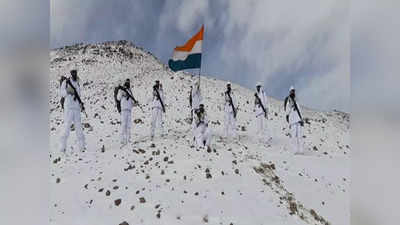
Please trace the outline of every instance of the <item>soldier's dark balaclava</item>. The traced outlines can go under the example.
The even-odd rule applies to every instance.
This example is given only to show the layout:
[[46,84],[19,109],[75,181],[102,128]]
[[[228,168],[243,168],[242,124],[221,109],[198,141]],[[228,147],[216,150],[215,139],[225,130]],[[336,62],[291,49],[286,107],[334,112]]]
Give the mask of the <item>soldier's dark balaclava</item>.
[[160,87],[160,83],[157,79],[156,82],[155,87],[158,89]]
[[127,88],[130,88],[130,79],[126,79],[125,84],[124,82],[124,86]]
[[260,91],[261,86],[257,86],[257,88],[256,86],[257,92],[261,92]]
[[73,81],[77,81],[77,70],[71,70],[70,73],[73,80]]
[[227,84],[227,91],[230,92],[231,92],[231,85],[229,84]]
[[295,98],[295,90],[294,89],[290,91],[290,96],[291,98]]
[[204,105],[202,104],[200,104],[200,108],[199,109],[202,114],[204,111]]

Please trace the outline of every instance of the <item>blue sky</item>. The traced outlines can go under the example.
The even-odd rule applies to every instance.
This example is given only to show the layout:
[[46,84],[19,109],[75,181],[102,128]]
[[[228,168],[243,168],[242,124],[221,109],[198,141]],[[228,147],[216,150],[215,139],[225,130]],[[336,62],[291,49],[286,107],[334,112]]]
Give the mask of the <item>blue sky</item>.
[[300,103],[310,107],[325,110],[337,109],[349,112],[350,104],[350,61],[349,0],[343,0],[315,0],[301,1],[251,0],[247,1],[233,0],[174,0],[170,1],[156,0],[136,1],[122,0],[118,1],[98,0],[51,1],[51,22],[50,41],[51,49],[80,42],[90,43],[114,40],[129,40],[151,52],[166,64],[174,47],[182,44],[199,30],[201,24],[205,24],[205,33],[203,47],[202,73],[221,79],[232,81],[252,89],[257,81],[261,81],[269,95],[282,99],[286,96],[290,86],[294,85],[297,90]]

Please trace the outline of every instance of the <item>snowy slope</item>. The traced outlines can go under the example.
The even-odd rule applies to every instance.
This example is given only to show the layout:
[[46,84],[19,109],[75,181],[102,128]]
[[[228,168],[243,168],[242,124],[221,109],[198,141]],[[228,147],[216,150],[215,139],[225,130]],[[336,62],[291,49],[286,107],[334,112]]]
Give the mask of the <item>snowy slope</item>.
[[[293,155],[290,148],[287,126],[284,117],[281,101],[270,98],[269,132],[273,139],[268,143],[263,143],[254,138],[253,91],[233,84],[239,103],[238,125],[239,141],[230,142],[220,139],[223,129],[223,92],[226,82],[203,76],[201,82],[206,108],[210,117],[214,134],[211,152],[190,147],[190,126],[185,119],[189,117],[188,98],[189,87],[195,77],[183,72],[174,73],[148,52],[125,41],[88,45],[80,44],[50,51],[50,145],[52,151],[50,157],[51,169],[51,224],[67,225],[170,224],[325,224],[349,224],[349,194],[350,174],[349,165],[351,152],[349,137],[349,115],[341,112],[319,112],[303,108],[303,116],[308,118],[304,131],[305,155]],[[58,80],[61,75],[67,75],[72,68],[78,69],[81,80],[83,100],[86,104],[88,118],[82,115],[88,150],[82,154],[76,149],[76,133],[71,131],[67,156],[59,153],[59,141],[63,128],[62,112],[59,105]],[[113,88],[129,76],[133,85],[133,94],[145,107],[144,114],[138,107],[133,110],[132,143],[120,150],[119,139],[119,115],[114,105]],[[152,147],[149,140],[150,110],[146,102],[151,95],[151,86],[157,78],[161,81],[166,93],[167,103],[166,126],[169,134],[163,139],[157,136]]]

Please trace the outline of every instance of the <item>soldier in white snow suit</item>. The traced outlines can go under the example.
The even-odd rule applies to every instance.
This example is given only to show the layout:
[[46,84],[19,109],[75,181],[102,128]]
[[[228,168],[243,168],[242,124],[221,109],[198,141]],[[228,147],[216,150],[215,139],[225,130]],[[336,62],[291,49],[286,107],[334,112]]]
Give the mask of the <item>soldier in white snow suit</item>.
[[198,80],[197,79],[194,83],[193,87],[191,91],[192,105],[191,106],[193,111],[197,109],[199,109],[200,105],[201,104],[203,99],[202,96],[200,88],[200,85]]
[[[162,126],[161,133],[163,137],[165,135],[167,131],[166,132],[164,128],[165,114],[166,116],[165,112],[161,114],[162,116],[161,121],[161,125],[159,126]],[[165,102],[166,98],[162,83],[160,81],[159,84],[160,93],[162,96],[163,103]],[[164,106],[166,106],[165,104]]]
[[190,111],[190,115],[191,117],[190,118],[193,123],[194,116],[193,118],[194,115],[192,103],[193,98],[192,100],[193,85],[190,85],[189,98],[188,97],[189,101]]
[[293,147],[294,152],[295,154],[299,154],[303,153],[302,128],[304,124],[299,107],[299,106],[296,101],[295,90],[293,86],[291,86],[289,92],[289,96],[285,98],[284,105],[284,109],[286,113],[286,121],[288,122],[290,131],[291,133],[291,140]]
[[259,81],[256,85],[255,99],[254,104],[254,109],[256,120],[256,135],[263,140],[265,140],[265,133],[266,119],[268,119],[268,113],[267,96],[265,92],[262,87],[261,83]]
[[123,86],[120,86],[118,92],[117,96],[117,100],[120,101],[121,107],[121,145],[126,145],[129,141],[130,143],[131,136],[132,114],[132,110],[133,106],[137,105],[139,103],[134,99],[130,86],[130,79],[126,79],[126,80]]
[[204,104],[200,104],[198,110],[197,108],[194,112],[194,121],[195,127],[194,131],[196,140],[196,143],[198,147],[204,147],[208,149],[210,148],[211,136],[211,131],[208,125],[208,118],[204,108]]
[[64,133],[61,137],[61,151],[65,153],[67,146],[67,141],[70,134],[71,126],[73,123],[78,141],[80,150],[83,151],[85,150],[85,139],[82,128],[81,119],[81,113],[84,109],[83,103],[81,101],[81,92],[78,75],[77,74],[77,70],[70,70],[71,77],[64,80],[61,85],[60,90],[60,94],[64,99]]
[[192,122],[192,132],[195,137],[194,129],[195,131],[196,127],[196,126],[194,118],[194,112],[200,108],[200,105],[202,101],[202,97],[198,80],[197,79],[194,83],[190,96],[191,100],[191,104]]
[[236,138],[236,121],[237,109],[235,105],[236,101],[235,97],[231,89],[231,84],[229,81],[227,84],[227,89],[224,93],[224,98],[225,102],[224,107],[225,114],[224,123],[224,133],[226,138],[232,137]]
[[156,82],[154,86],[153,85],[152,100],[152,109],[151,128],[150,135],[152,141],[154,138],[155,131],[157,124],[160,126],[161,136],[165,135],[164,134],[163,115],[166,111],[165,110],[165,99],[164,92],[162,88],[160,88],[160,83],[157,79]]

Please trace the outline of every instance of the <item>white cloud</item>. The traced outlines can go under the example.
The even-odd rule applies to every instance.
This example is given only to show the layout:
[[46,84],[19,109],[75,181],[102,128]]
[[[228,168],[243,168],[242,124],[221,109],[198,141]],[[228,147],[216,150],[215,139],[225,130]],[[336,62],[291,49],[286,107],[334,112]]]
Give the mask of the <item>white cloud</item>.
[[[89,16],[92,15],[92,7],[94,3],[90,0],[86,1],[78,1],[73,0],[69,1],[50,1],[50,31],[51,43],[62,44],[64,45],[73,44],[73,42],[80,42],[77,40],[83,40],[88,33],[86,30],[87,24],[89,20]],[[64,42],[68,40],[68,44]]]
[[369,111],[383,109],[395,110],[397,114],[400,109],[400,104],[392,104],[398,101],[398,97],[400,93],[398,86],[400,82],[399,76],[400,70],[398,61],[400,49],[399,45],[400,33],[399,29],[397,29],[400,25],[400,15],[398,12],[400,5],[400,1],[391,0],[386,1],[367,1],[353,5],[351,10],[352,30],[351,50],[352,54],[352,87],[353,106],[363,106],[362,111]]
[[178,21],[178,26],[179,30],[183,32],[187,32],[191,30],[194,25],[198,26],[196,23],[199,17],[201,18],[201,15],[205,15],[207,11],[208,7],[208,1],[183,1],[180,5]]
[[[235,41],[226,40],[223,44],[221,58],[227,64],[247,65],[252,68],[253,74],[249,74],[255,80],[260,80],[272,84],[282,78],[282,70],[291,75],[295,85],[303,87],[299,91],[306,92],[303,96],[309,99],[307,103],[313,107],[329,109],[334,105],[339,108],[349,109],[349,96],[344,97],[336,91],[338,87],[344,88],[343,93],[349,93],[349,28],[348,1],[259,1],[253,0],[251,1],[230,1],[227,9],[228,17],[224,32],[227,39],[231,38]],[[322,67],[312,74],[301,74],[301,69],[308,67],[310,71]],[[330,90],[325,98],[321,99],[319,90]],[[303,75],[314,79],[303,79]],[[335,67],[330,69],[326,66]]]

